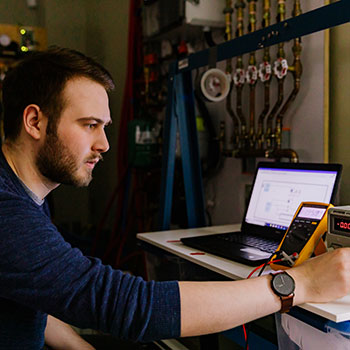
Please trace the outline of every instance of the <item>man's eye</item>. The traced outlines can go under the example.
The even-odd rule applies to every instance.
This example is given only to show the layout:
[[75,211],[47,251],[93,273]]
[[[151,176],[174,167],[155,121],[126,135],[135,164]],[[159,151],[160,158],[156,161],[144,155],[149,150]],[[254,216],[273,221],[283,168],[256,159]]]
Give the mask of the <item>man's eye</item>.
[[93,129],[97,127],[97,124],[95,123],[93,124],[88,124],[88,128],[91,129]]

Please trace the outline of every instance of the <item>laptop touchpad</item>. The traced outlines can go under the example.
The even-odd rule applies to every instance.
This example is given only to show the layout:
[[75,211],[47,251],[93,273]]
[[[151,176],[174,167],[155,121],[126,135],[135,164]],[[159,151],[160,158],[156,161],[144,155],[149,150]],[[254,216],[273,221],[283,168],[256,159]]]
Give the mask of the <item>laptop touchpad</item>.
[[249,254],[249,259],[254,260],[258,260],[264,258],[269,258],[271,254],[269,253],[264,252],[258,249],[253,248],[249,247],[244,247],[246,248],[241,248],[240,251],[244,252],[248,254]]

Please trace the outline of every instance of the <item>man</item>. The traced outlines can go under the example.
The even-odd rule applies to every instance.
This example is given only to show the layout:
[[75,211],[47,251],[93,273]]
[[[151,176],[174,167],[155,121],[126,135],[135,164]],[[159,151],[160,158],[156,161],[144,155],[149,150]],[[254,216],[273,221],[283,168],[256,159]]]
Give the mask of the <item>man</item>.
[[[0,220],[1,224],[0,257],[0,313],[1,317],[0,332],[0,348],[38,349],[43,345],[46,313],[80,327],[100,329],[120,337],[145,340],[156,337],[179,335],[179,295],[177,282],[162,283],[146,282],[102,265],[99,260],[87,258],[64,242],[51,221],[45,199],[46,195],[61,183],[85,186],[91,181],[93,168],[109,147],[104,129],[111,121],[106,90],[113,88],[113,83],[107,71],[91,60],[73,50],[54,49],[47,52],[34,55],[16,66],[7,76],[3,86],[4,123],[5,141],[2,148],[0,175]],[[160,327],[156,326],[159,319]]]
[[[233,282],[147,282],[102,265],[98,259],[86,257],[65,242],[51,221],[45,199],[47,194],[62,183],[86,187],[91,180],[94,167],[109,147],[104,128],[111,122],[107,92],[113,88],[113,82],[108,72],[94,61],[75,51],[55,48],[29,57],[7,74],[3,87],[4,121],[5,140],[0,157],[0,221],[1,225],[0,254],[0,349],[40,349],[44,342],[44,331],[46,326],[46,341],[58,349],[64,341],[66,349],[91,349],[76,338],[61,321],[83,328],[92,328],[111,333],[117,337],[146,341],[154,339],[205,334],[224,330],[280,310],[281,300],[271,287],[271,275],[250,280]],[[342,296],[350,292],[350,250],[342,249],[311,260],[299,267],[291,269],[289,273],[295,282],[294,305],[306,302],[325,302]]]

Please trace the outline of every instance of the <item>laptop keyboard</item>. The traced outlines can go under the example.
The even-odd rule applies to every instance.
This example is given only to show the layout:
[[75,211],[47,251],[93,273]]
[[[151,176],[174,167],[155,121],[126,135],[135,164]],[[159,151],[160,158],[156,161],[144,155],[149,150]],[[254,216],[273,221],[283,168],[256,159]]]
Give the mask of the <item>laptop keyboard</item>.
[[[237,232],[233,232],[218,234],[213,234],[193,237],[181,238],[182,243],[190,247],[231,260],[241,262],[251,266],[257,266],[265,262],[268,257],[275,252],[278,247],[279,242],[258,236],[248,235],[239,231]],[[249,248],[254,248],[255,252],[249,250]],[[248,248],[248,250],[244,251],[243,247]]]
[[251,236],[245,234],[241,234],[236,232],[229,232],[231,233],[227,233],[215,235],[217,239],[233,243],[237,243],[253,247],[272,254],[274,252],[275,252],[278,246],[278,243],[276,242],[259,237]]

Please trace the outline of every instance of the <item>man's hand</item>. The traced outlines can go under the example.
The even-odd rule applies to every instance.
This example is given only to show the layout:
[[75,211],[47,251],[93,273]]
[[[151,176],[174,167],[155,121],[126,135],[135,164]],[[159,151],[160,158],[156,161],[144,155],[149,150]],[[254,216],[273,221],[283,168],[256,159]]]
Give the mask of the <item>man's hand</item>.
[[45,331],[45,343],[55,350],[95,350],[95,348],[88,343],[83,339],[67,324],[49,315],[47,321],[47,325]]
[[344,296],[350,293],[350,248],[341,248],[314,258],[310,259],[301,265],[295,268],[289,269],[288,272],[296,281],[295,300],[295,304],[298,304],[308,302],[326,302],[334,300]]

